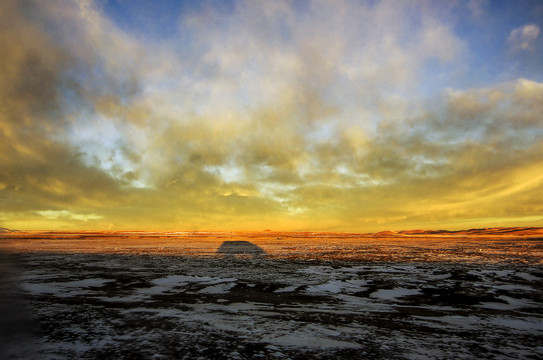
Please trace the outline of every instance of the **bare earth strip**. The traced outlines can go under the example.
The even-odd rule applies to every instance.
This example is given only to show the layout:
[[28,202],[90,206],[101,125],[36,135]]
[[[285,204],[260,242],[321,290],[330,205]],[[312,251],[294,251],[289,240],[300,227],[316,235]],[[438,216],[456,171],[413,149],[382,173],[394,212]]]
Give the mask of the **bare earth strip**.
[[19,232],[0,234],[0,250],[8,252],[33,252],[37,251],[79,253],[153,254],[189,256],[213,256],[220,255],[219,249],[224,243],[239,247],[231,251],[237,255],[252,255],[256,248],[250,249],[242,246],[245,241],[259,248],[258,254],[272,258],[387,261],[422,261],[427,262],[444,261],[486,263],[501,263],[506,262],[536,264],[543,264],[543,230],[537,230],[524,235],[429,235],[425,234],[411,235],[375,235],[332,233],[316,233],[228,232],[176,232],[162,233],[140,232],[103,232],[71,233]]
[[369,235],[331,233],[211,232],[143,233],[132,232],[70,233],[7,232],[0,235],[0,359],[401,359],[539,359],[543,357],[543,243],[540,229],[519,232],[432,234],[416,232]]

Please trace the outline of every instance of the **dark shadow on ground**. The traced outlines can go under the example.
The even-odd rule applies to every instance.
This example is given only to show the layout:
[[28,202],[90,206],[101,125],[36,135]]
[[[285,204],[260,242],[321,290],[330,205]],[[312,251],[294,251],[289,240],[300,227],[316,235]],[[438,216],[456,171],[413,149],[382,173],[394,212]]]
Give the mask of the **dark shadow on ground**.
[[33,331],[36,327],[28,307],[28,303],[22,298],[18,282],[18,277],[20,273],[19,264],[17,260],[17,256],[5,253],[0,250],[0,352],[0,359],[19,359],[26,358],[30,359],[39,358],[34,348],[35,340]]
[[216,253],[226,256],[261,256],[267,253],[260,247],[248,241],[224,241],[218,249]]

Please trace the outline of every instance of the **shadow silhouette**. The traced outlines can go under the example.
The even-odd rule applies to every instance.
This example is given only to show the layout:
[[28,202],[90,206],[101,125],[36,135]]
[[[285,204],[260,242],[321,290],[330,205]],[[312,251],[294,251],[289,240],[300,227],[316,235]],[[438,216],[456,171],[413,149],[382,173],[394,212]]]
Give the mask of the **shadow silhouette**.
[[217,254],[220,254],[224,256],[234,257],[239,256],[249,256],[253,257],[265,255],[266,253],[262,248],[248,241],[224,241],[217,250]]

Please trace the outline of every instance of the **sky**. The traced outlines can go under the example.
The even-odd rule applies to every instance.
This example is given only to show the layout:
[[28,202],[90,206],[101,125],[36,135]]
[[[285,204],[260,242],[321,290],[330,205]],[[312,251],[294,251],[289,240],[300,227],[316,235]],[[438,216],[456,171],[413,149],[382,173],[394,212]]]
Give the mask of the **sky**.
[[0,8],[0,227],[25,230],[221,230],[339,231],[369,232],[406,229],[453,229],[504,226],[543,226],[543,1],[467,1],[284,1],[2,0]]

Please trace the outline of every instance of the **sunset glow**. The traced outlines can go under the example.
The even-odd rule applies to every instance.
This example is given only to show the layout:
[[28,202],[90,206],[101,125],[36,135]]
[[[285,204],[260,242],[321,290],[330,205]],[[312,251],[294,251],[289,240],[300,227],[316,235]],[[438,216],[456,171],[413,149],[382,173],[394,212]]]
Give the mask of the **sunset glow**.
[[25,230],[185,230],[372,231],[410,229],[454,229],[503,226],[543,226],[543,3],[539,1],[142,1],[30,1],[2,0],[0,8],[0,227]]

